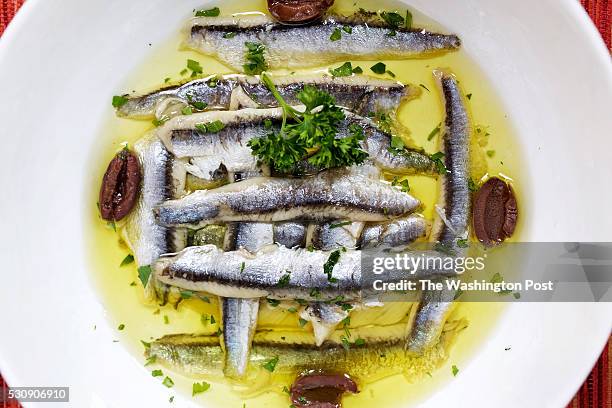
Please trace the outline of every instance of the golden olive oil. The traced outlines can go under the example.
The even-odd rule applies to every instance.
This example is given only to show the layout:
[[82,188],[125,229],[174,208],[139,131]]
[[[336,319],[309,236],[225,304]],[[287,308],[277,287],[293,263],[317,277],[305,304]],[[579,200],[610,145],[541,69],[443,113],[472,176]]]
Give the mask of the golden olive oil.
[[[89,244],[93,278],[106,308],[110,326],[116,329],[120,323],[126,327],[117,333],[117,338],[144,364],[142,341],[147,342],[169,333],[215,333],[219,327],[220,316],[216,296],[210,296],[209,303],[198,299],[185,299],[178,307],[149,305],[144,302],[142,286],[134,263],[119,267],[129,250],[114,230],[121,228],[121,222],[113,227],[100,219],[96,205],[99,185],[109,160],[126,143],[130,146],[154,126],[151,122],[116,118],[109,102],[109,108],[92,155],[92,170],[87,197],[87,236],[91,237]],[[406,142],[422,146],[430,153],[438,152],[439,133],[429,137],[442,121],[443,105],[431,72],[438,68],[449,69],[455,73],[466,96],[474,128],[473,147],[473,178],[477,181],[486,175],[501,175],[515,179],[514,187],[520,206],[522,194],[521,153],[511,126],[502,106],[475,62],[463,50],[426,59],[383,61],[399,82],[415,84],[421,91],[420,97],[404,104],[398,112],[397,119],[407,129]],[[445,383],[454,379],[451,368],[454,364],[461,371],[483,343],[503,311],[501,303],[459,303],[450,319],[466,319],[469,324],[458,336],[450,352],[450,357],[437,371],[422,374],[419,378],[406,378],[400,374],[369,384],[361,384],[361,393],[344,397],[344,407],[395,406],[412,406],[443,387]],[[124,88],[115,90],[116,94],[151,91],[166,85],[187,81],[190,73],[182,74],[188,58],[199,61],[205,74],[232,73],[230,69],[212,58],[180,48],[181,35],[177,26],[177,34],[166,43],[153,48],[151,53],[126,80]],[[282,391],[283,384],[274,384],[273,390],[246,400],[237,392],[228,392],[232,384],[216,381],[207,392],[195,397],[202,405],[240,407],[246,402],[246,407],[287,407],[290,403],[287,394]],[[412,194],[424,203],[423,213],[429,220],[434,218],[433,206],[437,198],[437,181],[430,177],[408,176]],[[259,328],[298,327],[296,314],[262,305]],[[357,312],[351,320],[355,325],[391,324],[399,318],[389,317],[402,306],[390,305],[385,322],[378,312]],[[265,1],[233,1],[223,1],[220,7],[223,15],[240,12],[265,12]],[[192,384],[197,381],[163,369],[176,383],[169,395],[179,392],[190,397]],[[405,10],[405,6],[391,2],[360,1],[355,5],[367,9]],[[412,10],[414,17],[414,25],[435,30],[446,31],[434,22]],[[369,68],[379,61],[352,61],[353,66],[361,66],[365,75],[388,77],[374,74]],[[356,8],[353,1],[339,0],[333,8],[348,13]],[[520,235],[524,217],[522,213],[516,236]],[[327,72],[326,67],[303,72]],[[158,367],[151,365],[142,370],[151,370]],[[302,330],[311,330],[307,324]],[[337,67],[343,62],[329,66]]]

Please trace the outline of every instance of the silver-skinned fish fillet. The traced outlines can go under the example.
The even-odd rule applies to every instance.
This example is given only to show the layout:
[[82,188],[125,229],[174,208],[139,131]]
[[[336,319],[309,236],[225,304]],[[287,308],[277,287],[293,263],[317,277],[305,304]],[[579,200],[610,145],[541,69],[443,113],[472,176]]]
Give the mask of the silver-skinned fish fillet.
[[[171,116],[168,111],[175,104],[185,106],[204,106],[208,110],[234,110],[242,108],[263,108],[278,107],[278,102],[259,78],[260,77],[233,74],[232,75],[214,76],[194,80],[181,85],[174,85],[140,96],[126,96],[127,102],[116,109],[118,116],[138,119],[167,118]],[[270,76],[271,81],[276,85],[278,91],[285,101],[292,105],[300,103],[296,96],[306,85],[314,86],[334,96],[337,105],[363,116],[373,112],[395,112],[402,101],[415,97],[420,94],[419,88],[411,85],[404,85],[396,81],[375,78],[361,75],[352,77],[336,77],[325,75],[293,75],[289,76]]]
[[411,216],[386,223],[367,223],[364,228],[358,245],[362,249],[367,249],[384,247],[387,248],[395,248],[405,246],[427,235],[428,227],[428,222],[422,215],[412,215]]
[[[439,198],[438,215],[433,227],[432,240],[440,242],[459,256],[464,252],[457,244],[457,239],[467,239],[471,199],[468,183],[470,172],[469,145],[471,133],[471,127],[465,101],[457,80],[452,74],[436,70],[435,75],[443,99],[445,110],[445,118],[441,141],[444,163],[448,172],[441,177]],[[451,289],[441,291],[424,291],[407,344],[407,350],[416,353],[422,353],[436,343],[442,331],[444,323],[453,310],[455,293]]]
[[317,220],[349,218],[356,221],[386,221],[409,214],[421,204],[418,200],[385,182],[370,178],[367,173],[372,171],[371,166],[359,166],[362,172],[340,168],[323,172],[311,177],[299,179],[260,177],[210,190],[197,191],[180,199],[167,201],[154,209],[157,221],[162,225],[195,227],[213,223],[246,221],[261,222],[272,222],[294,220]]
[[[223,332],[221,337],[225,355],[224,375],[231,378],[242,378],[246,372],[251,344],[257,326],[259,307],[259,299],[255,298],[251,299],[224,297],[220,297]],[[267,245],[273,244],[273,225],[268,223],[238,223],[229,225],[226,250],[234,250],[242,248],[252,253]]]
[[[205,179],[211,179],[221,166],[231,172],[258,169],[258,161],[247,144],[252,139],[266,136],[272,131],[279,132],[283,113],[281,108],[249,109],[234,111],[214,111],[176,117],[170,120],[157,130],[158,136],[177,158],[188,158],[187,170],[196,176]],[[365,138],[360,147],[369,154],[368,160],[387,172],[401,174],[432,174],[436,172],[435,164],[428,155],[421,151],[406,149],[401,152],[395,152],[391,147],[391,136],[378,128],[372,120],[345,111],[346,118],[338,128],[338,138],[350,134],[349,129],[350,125],[357,125],[363,129]],[[224,128],[217,132],[208,132],[199,125],[217,121],[223,122]]]
[[[174,255],[162,256],[152,267],[156,278],[166,284],[194,291],[201,291],[225,297],[289,299],[303,299],[309,301],[320,301],[333,300],[341,296],[347,301],[360,300],[374,292],[373,287],[374,281],[387,282],[396,282],[402,279],[419,279],[454,275],[455,271],[440,269],[430,263],[425,262],[409,273],[397,269],[382,275],[361,274],[362,253],[357,250],[340,251],[339,258],[332,266],[328,275],[324,268],[333,252],[303,249],[289,249],[282,246],[272,245],[253,253],[243,250],[225,252],[213,245],[198,247],[189,247]],[[422,258],[428,254],[415,252],[410,254],[416,258]]]
[[[245,42],[252,42],[261,44],[265,47],[264,56],[267,66],[272,69],[285,68],[298,68],[317,66],[348,60],[404,59],[414,57],[422,57],[458,49],[462,43],[457,36],[434,33],[421,29],[408,30],[404,28],[391,30],[380,21],[361,18],[357,15],[349,17],[330,15],[322,20],[305,26],[288,26],[277,23],[270,16],[256,15],[241,15],[230,17],[207,17],[195,18],[189,23],[187,45],[193,49],[216,58],[240,72],[244,71],[243,66],[247,63]],[[335,30],[341,30],[341,38],[335,42],[330,39]],[[351,34],[342,31],[342,27],[351,27]],[[225,35],[227,32],[236,33],[230,39]],[[395,35],[388,35],[392,30]]]
[[134,150],[140,159],[143,175],[141,193],[137,205],[128,217],[124,233],[124,238],[133,252],[137,265],[144,266],[152,264],[160,255],[179,251],[186,246],[186,233],[184,229],[162,226],[156,223],[153,212],[153,208],[168,199],[176,198],[184,193],[186,172],[182,163],[174,159],[161,142],[153,135],[148,135],[134,145]]

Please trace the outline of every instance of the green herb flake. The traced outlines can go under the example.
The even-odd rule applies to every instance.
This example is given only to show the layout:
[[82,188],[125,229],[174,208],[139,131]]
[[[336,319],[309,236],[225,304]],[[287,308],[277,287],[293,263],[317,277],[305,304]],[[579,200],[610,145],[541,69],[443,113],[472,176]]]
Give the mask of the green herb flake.
[[288,272],[280,278],[278,282],[278,286],[281,287],[285,287],[289,285],[290,281],[290,273]]
[[151,374],[152,374],[153,377],[158,377],[163,376],[163,373],[161,369],[155,369],[157,370],[153,370]]
[[138,276],[144,288],[145,287],[146,287],[148,281],[151,274],[151,267],[150,265],[146,265],[138,268]]
[[191,101],[190,104],[196,109],[201,111],[205,109],[208,105],[206,102],[198,101]]
[[181,290],[180,293],[181,298],[184,299],[189,299],[193,297],[193,292],[189,290]]
[[475,192],[478,190],[478,186],[477,185],[471,177],[468,181],[468,188],[471,192]]
[[379,62],[370,67],[370,69],[371,71],[377,74],[384,74],[386,71],[386,64],[382,63],[383,62]]
[[390,145],[392,149],[400,151],[403,151],[405,148],[405,144],[402,138],[398,136],[392,136]]
[[303,328],[307,323],[307,320],[303,319],[304,318],[299,318],[298,322],[299,326]]
[[210,321],[210,319],[208,315],[206,314],[202,314],[200,320],[203,325],[208,325]]
[[316,288],[312,288],[309,294],[311,297],[316,299],[320,297],[320,290]]
[[164,80],[164,83],[168,83],[172,80],[171,79],[170,77],[166,77]]
[[355,74],[361,74],[363,73],[363,69],[359,66],[357,66],[351,70]]
[[443,159],[444,155],[441,151],[436,153],[431,155],[430,158],[434,163],[437,167],[438,173],[443,174],[449,173],[445,165]]
[[199,394],[203,393],[209,389],[210,389],[210,384],[205,381],[204,381],[200,383],[193,383],[192,388],[192,397],[197,396],[195,395]]
[[410,192],[410,187],[408,179],[405,179],[401,181],[399,181],[398,177],[394,177],[393,181],[392,182],[392,186],[396,186],[400,187],[401,191],[406,193]]
[[296,313],[297,311],[298,310],[294,307],[290,307],[286,310],[291,313]]
[[128,98],[125,96],[113,96],[112,101],[112,106],[116,108],[119,108],[126,104],[128,102]]
[[225,128],[225,124],[219,120],[217,120],[212,122],[206,123],[199,123],[195,125],[195,128],[199,131],[203,133],[217,133],[221,131],[221,130]]
[[223,34],[223,38],[226,39],[231,39],[235,37],[236,36],[236,32],[227,32]]
[[332,229],[342,227],[347,225],[351,225],[352,223],[352,221],[346,221],[342,222],[333,224],[335,223],[333,223],[329,225],[329,229]]
[[350,76],[353,74],[353,70],[351,62],[345,62],[345,63],[338,67],[329,70],[330,74],[335,77],[343,77]]
[[186,75],[187,74],[189,70],[186,68],[182,70],[181,70],[179,74],[182,76]]
[[276,299],[274,299],[266,298],[266,300],[271,307],[276,307],[280,305],[280,301]]
[[117,330],[121,331],[125,329],[125,324],[120,324],[117,329]]
[[342,35],[340,28],[335,28],[330,36],[330,40],[333,41],[337,41],[341,39]]
[[441,127],[441,123],[439,123],[429,134],[427,138],[428,141],[431,141],[436,135],[440,133]]
[[366,342],[365,341],[365,340],[361,338],[357,338],[354,343],[355,346],[364,346]]
[[521,298],[521,294],[518,292],[514,292],[513,295],[514,298],[517,299],[517,300]]
[[265,47],[263,44],[255,42],[245,42],[246,51],[245,56],[245,60],[247,61],[243,66],[245,73],[251,75],[256,75],[260,74],[267,69],[267,64],[264,55]]
[[423,84],[419,84],[419,86],[426,90],[428,92],[430,92],[429,88]]
[[323,266],[324,272],[327,276],[328,281],[333,283],[338,281],[337,280],[337,279],[332,277],[333,270],[334,266],[338,263],[341,254],[339,250],[334,250],[330,255],[328,259]]
[[134,257],[132,254],[128,254],[122,261],[120,264],[120,267],[122,267],[126,265],[130,264],[134,262]]
[[154,355],[146,359],[144,366],[147,366],[156,363],[156,355]]
[[161,126],[166,123],[169,119],[169,118],[165,116],[163,117],[157,120],[157,118],[152,121],[153,125],[157,127]]
[[164,315],[163,318],[165,324],[169,324],[170,323],[169,318],[167,315]]
[[276,366],[279,360],[279,358],[278,356],[271,359],[262,365],[263,368],[270,372],[274,372]]
[[472,96],[472,93],[468,94],[466,96],[468,100],[471,100]]
[[174,399],[174,396],[171,396],[168,401],[169,403],[173,403]]
[[193,111],[191,106],[186,106],[182,108],[181,113],[184,115],[189,115],[193,114]]
[[352,34],[352,27],[347,25],[344,25],[342,28],[343,31],[348,34]]
[[393,37],[397,35],[397,31],[393,29],[392,29],[388,32],[387,32],[386,36]]
[[383,11],[380,15],[381,17],[387,25],[391,28],[395,29],[399,28],[405,24],[405,19],[399,13],[395,12],[389,12]]
[[150,349],[151,343],[149,342],[143,341],[145,340],[140,340],[146,350]]
[[166,376],[163,381],[162,384],[168,388],[172,388],[174,386],[174,382],[173,381],[170,377]]
[[386,73],[392,77],[393,78],[397,77],[396,76],[392,71],[388,70],[386,70]]
[[413,24],[413,17],[412,13],[408,10],[406,10],[406,14],[404,27],[407,29],[411,29]]
[[496,152],[494,151],[496,150],[487,150],[486,153],[489,158],[493,158]]
[[350,342],[346,336],[341,336],[341,340],[343,348],[347,351],[349,351],[350,347]]
[[215,324],[216,322],[215,317],[214,319],[214,315],[211,314],[210,316],[210,320],[211,324]]
[[204,10],[200,10],[196,11],[195,16],[198,17],[216,17],[220,15],[220,11],[219,7],[213,7],[215,8]]
[[244,271],[245,267],[245,262],[242,262],[241,265],[240,269],[240,273],[242,273]]
[[490,282],[495,284],[496,283],[501,283],[504,281],[503,276],[499,273],[495,273],[491,279]]
[[457,241],[456,242],[458,247],[463,248],[467,248],[468,246],[468,240],[466,239],[457,239]]
[[453,376],[456,376],[458,374],[459,370],[456,365],[453,365],[452,368],[452,372]]
[[199,62],[188,58],[187,63],[187,69],[191,70],[192,72],[192,76],[198,75],[203,73],[203,69]]
[[136,286],[137,285],[135,281],[132,281],[129,286]]
[[344,311],[348,311],[352,309],[353,309],[353,305],[352,305],[348,303],[342,303],[341,305],[341,309]]
[[108,228],[114,230],[112,231],[117,232],[116,223],[114,221],[110,221],[106,223]]

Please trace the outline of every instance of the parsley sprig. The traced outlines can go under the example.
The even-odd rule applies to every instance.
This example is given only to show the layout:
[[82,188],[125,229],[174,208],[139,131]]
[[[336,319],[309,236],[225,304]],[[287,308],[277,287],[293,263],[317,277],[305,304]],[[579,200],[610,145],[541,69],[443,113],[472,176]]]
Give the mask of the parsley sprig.
[[279,133],[272,132],[264,137],[253,139],[248,143],[254,155],[258,157],[260,161],[273,167],[280,172],[288,172],[304,159],[318,168],[323,169],[362,163],[369,156],[365,151],[361,150],[360,143],[364,138],[363,129],[356,125],[349,125],[349,136],[337,138],[338,127],[345,118],[344,110],[335,105],[335,100],[331,95],[312,86],[306,86],[297,94],[297,98],[306,107],[303,112],[289,105],[282,97],[269,77],[264,73],[261,78],[278,102],[283,111],[282,124]]

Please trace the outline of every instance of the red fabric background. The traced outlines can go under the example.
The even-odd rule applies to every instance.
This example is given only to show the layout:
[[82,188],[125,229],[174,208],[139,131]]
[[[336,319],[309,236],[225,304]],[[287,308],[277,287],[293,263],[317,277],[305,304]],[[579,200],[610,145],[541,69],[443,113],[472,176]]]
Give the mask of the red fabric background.
[[[589,376],[572,401],[567,408],[612,408],[612,339],[611,339]],[[599,30],[608,48],[612,50],[612,0],[580,0]],[[25,0],[0,0],[0,36],[4,31],[6,27]],[[17,408],[21,406],[16,402],[2,403],[1,408]],[[0,391],[5,390],[7,386],[0,375]]]

